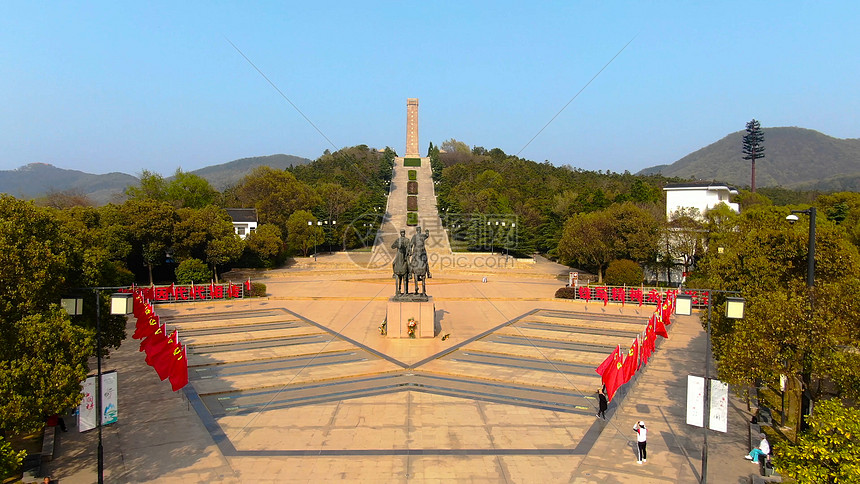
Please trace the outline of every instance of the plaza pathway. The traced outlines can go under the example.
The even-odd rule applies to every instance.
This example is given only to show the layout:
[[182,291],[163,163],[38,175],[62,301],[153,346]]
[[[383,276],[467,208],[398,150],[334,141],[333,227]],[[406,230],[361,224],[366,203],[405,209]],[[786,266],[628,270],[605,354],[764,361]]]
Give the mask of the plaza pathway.
[[[687,428],[683,418],[686,374],[701,374],[704,336],[696,317],[679,318],[649,364],[612,402],[607,422],[595,418],[594,392],[600,383],[592,369],[615,344],[628,340],[644,325],[651,308],[605,306],[552,299],[559,282],[552,277],[507,277],[496,272],[486,284],[477,276],[449,271],[434,278],[428,289],[437,300],[437,338],[393,340],[377,333],[393,283],[378,273],[331,274],[292,269],[254,278],[269,285],[269,299],[157,306],[157,310],[188,344],[192,384],[176,394],[144,362],[135,340],[128,340],[104,365],[119,372],[119,423],[105,428],[106,482],[488,482],[697,482],[700,467],[701,429]],[[741,457],[747,451],[746,415],[734,401],[728,434],[711,434],[710,482],[743,482],[756,469]],[[73,424],[70,433],[61,434],[57,455],[49,469],[64,484],[95,482],[95,432],[77,433]],[[631,427],[642,418],[650,430],[648,464],[636,466]]]

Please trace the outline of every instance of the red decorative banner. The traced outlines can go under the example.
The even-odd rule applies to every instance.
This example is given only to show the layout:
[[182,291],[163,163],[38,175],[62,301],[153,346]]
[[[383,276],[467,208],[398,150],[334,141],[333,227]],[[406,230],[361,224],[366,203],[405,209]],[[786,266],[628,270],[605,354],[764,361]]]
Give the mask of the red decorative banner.
[[628,302],[634,302],[641,306],[645,304],[658,306],[662,306],[666,298],[665,293],[670,292],[674,294],[678,293],[692,296],[693,307],[698,308],[707,307],[710,294],[708,290],[691,289],[671,290],[660,288],[617,286],[579,286],[575,294],[575,299],[587,301],[595,299],[607,302],[612,302],[624,304]]
[[251,283],[250,279],[237,285],[231,283],[225,284],[193,285],[184,286],[172,284],[167,286],[136,287],[119,290],[118,292],[139,292],[143,297],[152,302],[191,302],[195,301],[225,299],[244,298]]

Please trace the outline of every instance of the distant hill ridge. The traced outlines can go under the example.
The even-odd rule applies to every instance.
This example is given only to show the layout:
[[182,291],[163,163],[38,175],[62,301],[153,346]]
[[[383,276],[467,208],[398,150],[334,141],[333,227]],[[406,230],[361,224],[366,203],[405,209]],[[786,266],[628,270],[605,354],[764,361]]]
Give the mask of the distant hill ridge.
[[[765,158],[756,161],[756,186],[779,186],[794,189],[815,189],[823,191],[839,191],[844,190],[857,191],[860,186],[860,139],[841,139],[832,137],[814,130],[795,127],[764,127]],[[737,131],[668,165],[659,165],[641,170],[639,174],[661,174],[665,176],[702,180],[715,180],[743,187],[750,186],[751,167],[749,161],[742,158],[742,138],[746,131]]]
[[[126,187],[139,183],[139,178],[128,174],[115,172],[99,175],[61,168],[45,163],[32,163],[13,170],[0,170],[0,193],[6,193],[22,199],[31,199],[41,197],[52,191],[59,192],[74,190],[86,195],[95,203],[99,205],[121,200]],[[311,162],[311,160],[291,155],[277,154],[273,155],[245,158],[221,164],[211,166],[188,172],[205,178],[214,188],[221,190],[236,184],[247,174],[255,168],[261,166],[268,166],[274,169],[281,169]]]

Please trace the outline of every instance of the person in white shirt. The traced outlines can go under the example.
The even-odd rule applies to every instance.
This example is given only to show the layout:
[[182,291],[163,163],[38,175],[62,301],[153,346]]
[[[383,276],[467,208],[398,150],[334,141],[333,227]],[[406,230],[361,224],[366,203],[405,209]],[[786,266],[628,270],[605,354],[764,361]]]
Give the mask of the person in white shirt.
[[758,463],[760,456],[765,456],[764,459],[770,452],[770,447],[765,433],[760,433],[761,440],[759,446],[755,448],[747,455],[744,457],[748,460],[750,460],[754,463]]
[[647,462],[646,457],[646,449],[647,431],[645,425],[643,421],[639,421],[633,428],[637,434],[638,454],[638,458],[637,463],[640,464]]

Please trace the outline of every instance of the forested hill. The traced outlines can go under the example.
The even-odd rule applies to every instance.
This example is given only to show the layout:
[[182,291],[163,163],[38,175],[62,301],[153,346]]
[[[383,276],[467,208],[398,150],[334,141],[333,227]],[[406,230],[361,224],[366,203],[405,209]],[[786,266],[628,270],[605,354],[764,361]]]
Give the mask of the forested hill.
[[[86,197],[96,205],[103,205],[110,202],[122,200],[126,186],[138,184],[139,179],[129,174],[116,172],[100,175],[65,169],[44,163],[32,163],[13,170],[0,170],[0,193],[6,193],[22,199],[31,199],[43,197],[52,192],[69,192]],[[266,166],[280,170],[310,163],[311,160],[291,155],[277,154],[275,155],[246,158],[207,167],[190,172],[207,180],[215,188],[219,190],[238,184],[243,177],[259,166]],[[173,173],[165,173],[166,177]]]
[[[813,130],[794,127],[763,128],[764,136],[765,158],[756,161],[756,183],[757,187],[778,186],[797,189],[813,189],[825,191],[860,190],[860,139],[838,139]],[[661,174],[666,176],[706,180],[716,180],[743,187],[750,186],[751,169],[750,162],[742,158],[742,138],[746,131],[738,131],[684,157],[670,165],[660,165],[642,170],[640,174]]]
[[267,166],[274,169],[284,169],[310,163],[310,159],[284,154],[275,154],[275,155],[244,158],[217,165],[210,166],[190,172],[207,180],[216,190],[221,190],[237,184],[243,177],[259,166]]
[[32,163],[13,170],[0,170],[0,193],[5,193],[23,199],[29,199],[41,197],[50,192],[71,191],[86,195],[96,203],[102,204],[109,202],[111,198],[121,194],[123,189],[127,186],[138,182],[137,178],[129,174],[114,172],[101,175],[91,174],[76,170],[67,170],[43,163]]
[[[447,224],[462,229],[486,219],[484,222],[511,216],[517,225],[515,246],[510,250],[521,255],[529,255],[534,252],[554,254],[566,220],[574,214],[602,211],[614,204],[629,202],[647,211],[656,219],[662,217],[665,209],[662,187],[668,183],[682,180],[658,175],[642,176],[625,173],[587,171],[567,166],[557,167],[548,162],[539,163],[507,155],[498,148],[488,151],[478,148],[470,150],[465,144],[458,151],[449,148],[446,141],[444,153],[432,147],[430,156],[437,185],[437,202],[443,213],[454,214],[463,219],[451,219]],[[490,249],[492,243],[468,233],[453,242],[471,250]]]

